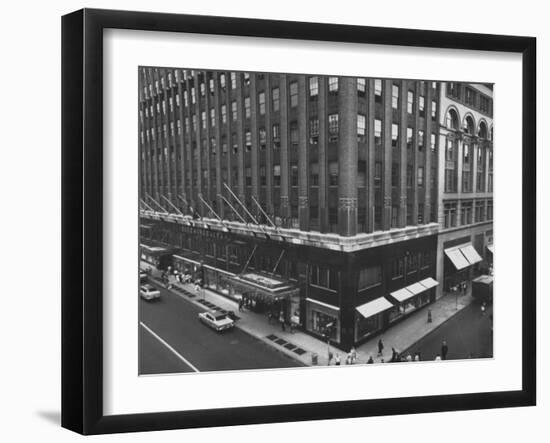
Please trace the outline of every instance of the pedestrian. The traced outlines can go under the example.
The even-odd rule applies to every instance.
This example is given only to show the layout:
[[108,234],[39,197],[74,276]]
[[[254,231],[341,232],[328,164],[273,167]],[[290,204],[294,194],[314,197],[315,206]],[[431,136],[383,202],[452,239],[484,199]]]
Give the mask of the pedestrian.
[[335,359],[335,365],[338,366],[342,363],[341,362],[339,354],[336,354]]
[[354,364],[357,358],[357,352],[355,348],[353,346],[350,351],[350,355],[352,363],[353,364]]
[[238,304],[238,311],[241,312],[242,310],[242,299],[243,298],[239,299]]
[[427,323],[432,323],[432,312],[430,308],[428,308],[428,314]]
[[448,346],[446,340],[443,340],[441,348],[441,358],[444,360],[448,359],[447,358],[448,350]]
[[481,307],[481,315],[484,316],[485,314],[486,307],[486,303],[484,302],[482,302]]
[[195,283],[195,292],[198,294],[200,290],[200,286],[197,280]]
[[410,353],[408,353],[406,357],[406,361],[409,362],[413,361],[412,360],[412,357]]
[[283,332],[286,331],[285,325],[285,321],[284,317],[283,312],[281,312],[279,317],[279,321],[281,325],[281,329]]
[[440,354],[436,354],[435,361],[441,361],[441,357]]
[[328,354],[328,365],[330,365],[333,358],[333,354],[329,349]]
[[414,357],[414,361],[416,362],[420,361],[420,356],[419,352],[416,352]]
[[398,360],[398,353],[394,347],[392,347],[392,356],[390,361],[393,362],[397,362]]
[[368,358],[367,364],[373,364],[374,362],[372,355],[369,355],[369,360]]
[[384,345],[381,338],[380,338],[378,342],[378,356],[384,355],[383,354]]
[[345,364],[347,365],[351,365],[352,363],[352,358],[350,353],[348,353],[346,357]]

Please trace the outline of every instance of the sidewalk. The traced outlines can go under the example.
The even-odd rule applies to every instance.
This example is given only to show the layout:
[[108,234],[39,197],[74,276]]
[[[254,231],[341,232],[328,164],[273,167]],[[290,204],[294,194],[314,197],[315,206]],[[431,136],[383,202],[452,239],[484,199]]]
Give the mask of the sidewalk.
[[[266,315],[247,310],[239,311],[237,302],[229,299],[204,287],[197,294],[193,284],[180,284],[171,279],[171,292],[205,309],[213,309],[231,311],[238,316],[235,326],[306,366],[313,366],[313,354],[317,354],[317,365],[323,366],[328,364],[328,344],[298,330],[291,332],[288,325],[283,332],[278,322],[269,323]],[[378,335],[356,348],[357,354],[356,364],[365,364],[371,355],[376,363],[381,363],[381,357],[387,362],[391,358],[392,346],[399,352],[405,350],[471,303],[472,298],[470,294],[462,296],[445,295],[429,306],[432,312],[432,323],[427,323],[428,306],[411,315],[390,328],[382,334]],[[347,353],[330,345],[330,350],[334,355],[339,354],[343,366]],[[152,276],[156,284],[164,286],[159,278],[160,272],[154,271]],[[384,342],[384,351],[382,356],[378,356],[378,339]]]

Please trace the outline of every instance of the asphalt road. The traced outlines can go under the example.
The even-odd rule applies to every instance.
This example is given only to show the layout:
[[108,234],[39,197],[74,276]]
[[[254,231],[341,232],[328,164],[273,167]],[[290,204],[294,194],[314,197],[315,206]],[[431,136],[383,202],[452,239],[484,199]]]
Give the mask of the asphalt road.
[[176,373],[180,372],[283,368],[302,366],[297,361],[293,360],[254,337],[237,328],[218,333],[198,321],[198,313],[206,310],[175,294],[161,288],[161,299],[149,302],[140,298],[139,315],[139,329],[139,368],[140,374]]
[[413,356],[415,352],[420,351],[422,360],[433,360],[441,350],[443,340],[447,341],[448,349],[447,359],[488,358],[493,357],[492,311],[492,305],[487,306],[486,313],[482,315],[479,303],[473,303],[463,309],[429,334],[425,336],[403,353],[410,352]]

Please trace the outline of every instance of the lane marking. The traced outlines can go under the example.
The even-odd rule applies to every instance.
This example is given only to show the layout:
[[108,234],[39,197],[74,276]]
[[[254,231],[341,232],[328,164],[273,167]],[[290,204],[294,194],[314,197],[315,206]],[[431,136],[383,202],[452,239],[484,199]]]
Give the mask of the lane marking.
[[196,372],[200,372],[200,371],[170,345],[146,325],[142,322],[140,322],[140,325],[145,329],[152,335],[160,342],[177,357],[182,361],[194,371]]

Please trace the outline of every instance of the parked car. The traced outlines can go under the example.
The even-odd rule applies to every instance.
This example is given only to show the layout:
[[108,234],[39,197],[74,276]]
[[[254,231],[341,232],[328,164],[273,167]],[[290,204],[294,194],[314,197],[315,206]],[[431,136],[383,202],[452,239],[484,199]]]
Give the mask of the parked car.
[[140,296],[146,300],[151,301],[149,300],[159,299],[160,297],[160,291],[153,286],[149,284],[145,284],[140,286]]
[[211,311],[199,313],[198,316],[200,321],[218,332],[229,329],[233,328],[235,323],[233,319],[229,317],[227,313],[223,313]]

